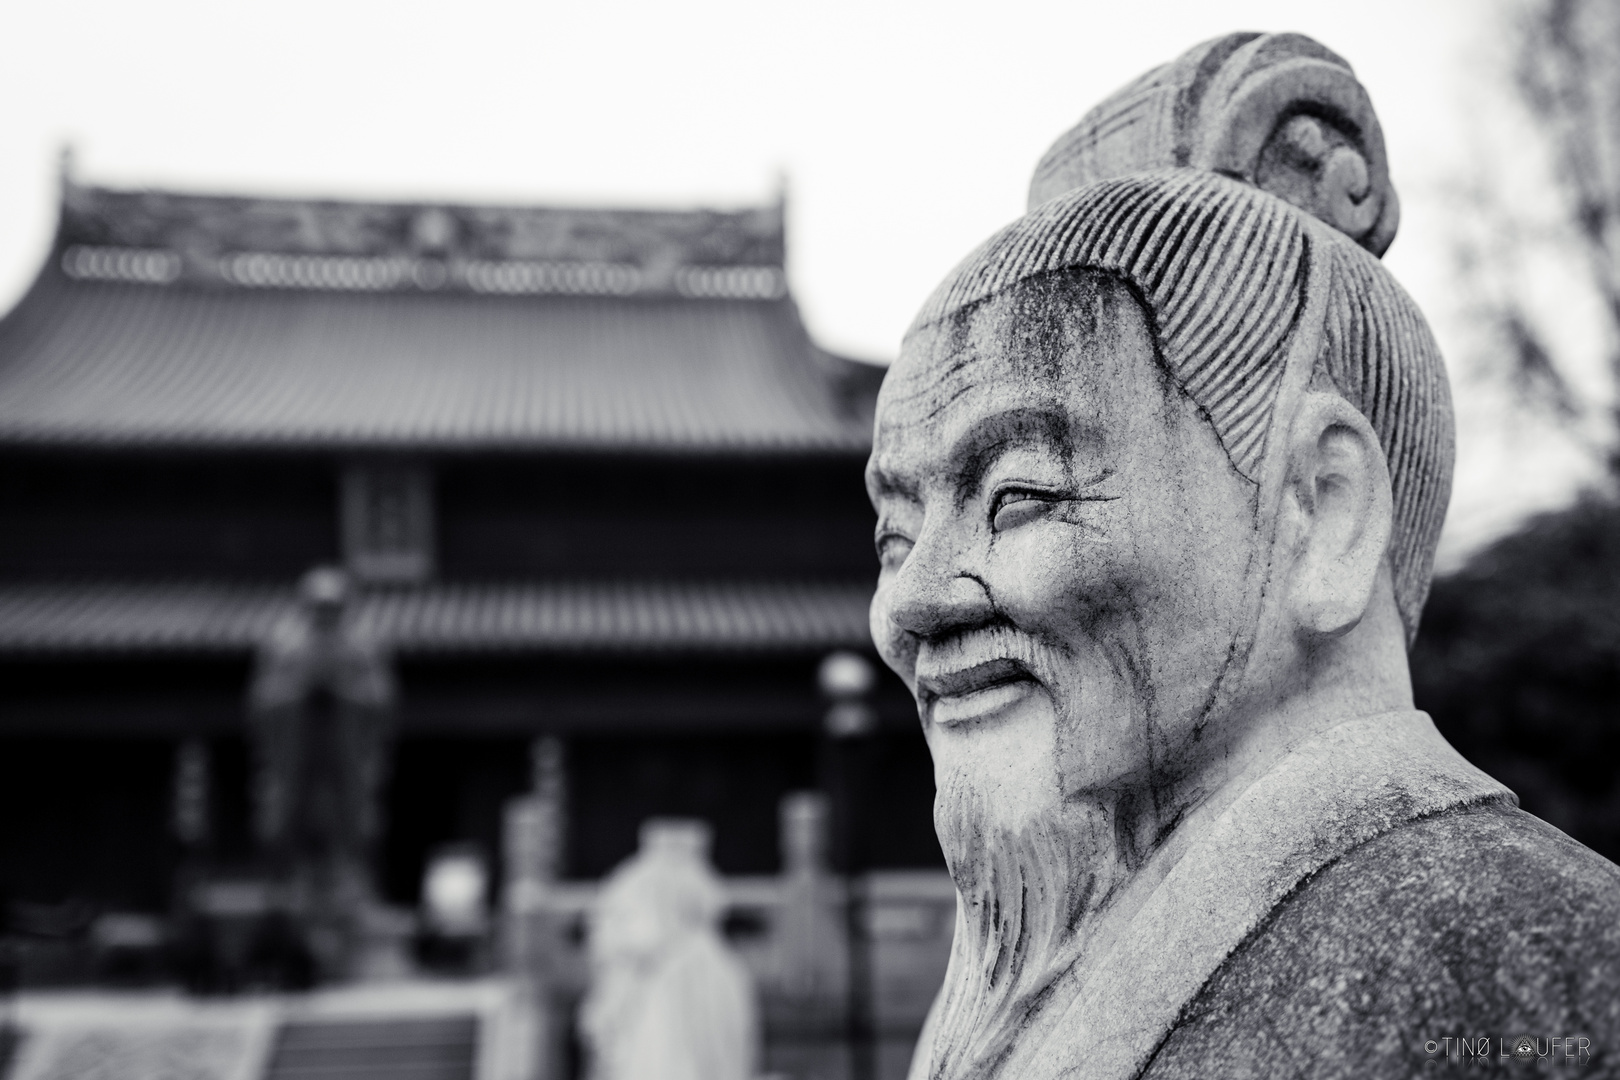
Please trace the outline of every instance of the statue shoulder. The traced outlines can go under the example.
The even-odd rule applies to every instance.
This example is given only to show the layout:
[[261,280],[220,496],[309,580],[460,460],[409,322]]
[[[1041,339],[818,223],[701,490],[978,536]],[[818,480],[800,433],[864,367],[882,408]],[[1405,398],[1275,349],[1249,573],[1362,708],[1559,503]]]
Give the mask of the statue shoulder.
[[1319,886],[1303,889],[1293,902],[1329,915],[1349,931],[1352,912],[1364,928],[1369,914],[1377,911],[1384,932],[1440,934],[1421,950],[1416,939],[1400,943],[1404,952],[1455,968],[1487,959],[1504,972],[1534,964],[1542,954],[1576,950],[1596,958],[1607,954],[1620,981],[1620,868],[1550,825],[1516,807],[1492,803],[1412,821],[1353,850],[1321,874]]
[[1434,1066],[1428,1043],[1467,1039],[1580,1036],[1620,1053],[1620,868],[1547,824],[1515,808],[1490,804],[1410,822],[1363,844],[1300,885],[1222,965],[1187,1008],[1144,1076],[1204,1076],[1216,1062],[1221,1075],[1270,1075],[1305,1058],[1312,1076],[1416,1076]]

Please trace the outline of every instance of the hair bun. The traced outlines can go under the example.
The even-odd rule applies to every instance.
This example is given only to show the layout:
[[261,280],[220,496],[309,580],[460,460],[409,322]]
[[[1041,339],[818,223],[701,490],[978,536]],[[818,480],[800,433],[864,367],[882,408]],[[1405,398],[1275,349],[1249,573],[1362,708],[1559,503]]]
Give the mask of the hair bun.
[[1167,167],[1194,167],[1241,179],[1288,202],[1346,234],[1374,255],[1382,255],[1394,238],[1399,222],[1399,200],[1390,181],[1382,131],[1369,98],[1347,61],[1304,35],[1237,33],[1198,45],[1171,63],[1152,70],[1096,106],[1050,148],[1037,167],[1030,189],[1030,207],[1094,181]]

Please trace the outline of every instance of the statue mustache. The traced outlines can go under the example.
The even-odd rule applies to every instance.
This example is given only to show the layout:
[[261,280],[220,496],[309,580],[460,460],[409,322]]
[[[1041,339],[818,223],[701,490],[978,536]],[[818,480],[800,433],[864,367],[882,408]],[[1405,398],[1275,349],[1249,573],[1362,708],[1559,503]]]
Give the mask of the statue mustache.
[[1029,678],[1049,686],[1064,666],[1064,651],[1007,623],[997,623],[958,632],[936,639],[922,641],[918,649],[915,670],[919,698],[965,692],[1018,678]]

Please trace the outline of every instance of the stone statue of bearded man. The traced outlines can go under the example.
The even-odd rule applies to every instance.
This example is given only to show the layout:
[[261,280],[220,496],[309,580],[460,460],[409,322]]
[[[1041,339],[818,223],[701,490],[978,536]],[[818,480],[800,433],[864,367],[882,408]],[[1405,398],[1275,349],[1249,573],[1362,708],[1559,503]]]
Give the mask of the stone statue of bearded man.
[[881,655],[912,689],[936,768],[935,825],[960,897],[951,967],[914,1056],[912,1078],[1414,1076],[1439,1057],[1510,1055],[1521,1035],[1585,1065],[1620,1071],[1620,869],[1517,808],[1513,793],[1463,760],[1413,705],[1407,662],[1449,493],[1453,439],[1446,373],[1420,312],[1379,262],[1398,217],[1375,115],[1346,63],[1307,38],[1240,34],[1206,44],[1122,90],[1058,142],[1038,170],[1029,212],[965,259],[924,306],[881,390],[869,476],[882,570],[870,617]]

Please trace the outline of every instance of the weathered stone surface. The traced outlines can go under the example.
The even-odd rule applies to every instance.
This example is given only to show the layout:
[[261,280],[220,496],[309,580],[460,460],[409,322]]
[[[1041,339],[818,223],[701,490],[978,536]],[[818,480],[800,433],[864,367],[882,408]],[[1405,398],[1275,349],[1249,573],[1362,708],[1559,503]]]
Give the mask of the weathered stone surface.
[[[1611,1076],[1620,1070],[1620,1048],[1611,1037],[1620,1027],[1620,869],[1534,817],[1498,802],[1424,818],[1381,834],[1307,880],[1274,910],[1264,931],[1248,938],[1205,985],[1145,1072],[1147,1077],[1408,1076],[1500,1060],[1525,1035],[1537,1040],[1540,1066],[1587,1076]],[[1464,1049],[1462,1040],[1489,1045]]]
[[[926,303],[881,391],[868,482],[877,513],[880,577],[870,616],[879,652],[913,690],[936,770],[935,824],[959,894],[951,968],[914,1057],[913,1078],[1266,1074],[1255,1051],[1211,1055],[1214,1041],[1252,1037],[1271,1020],[1354,1010],[1362,1037],[1377,1032],[1379,1076],[1416,1074],[1430,1027],[1443,1018],[1482,1038],[1489,1023],[1564,1017],[1583,1030],[1539,1032],[1620,1048],[1620,951],[1582,906],[1620,871],[1514,810],[1512,793],[1465,762],[1413,708],[1406,650],[1418,626],[1450,486],[1454,437],[1445,368],[1418,309],[1378,262],[1398,217],[1375,116],[1346,63],[1305,37],[1236,35],[1203,45],[1118,93],[1057,143],[1036,174],[1029,213],[970,254]],[[1467,855],[1500,839],[1489,827],[1444,832],[1462,853],[1438,862],[1386,837],[1420,836],[1426,819],[1476,823],[1504,820],[1530,866],[1567,869],[1537,893],[1524,875],[1501,880],[1492,895],[1506,926],[1540,928],[1544,956],[1591,959],[1562,983],[1536,982],[1550,1004],[1513,1013],[1441,986],[1460,964],[1508,972],[1468,930],[1481,913]],[[1386,941],[1444,944],[1377,954],[1349,896],[1387,884]],[[1343,1050],[1304,1042],[1272,1072],[1329,1075]],[[1320,935],[1282,933],[1294,911]],[[1404,992],[1446,1007],[1400,1010]],[[1370,998],[1352,983],[1390,979]]]

